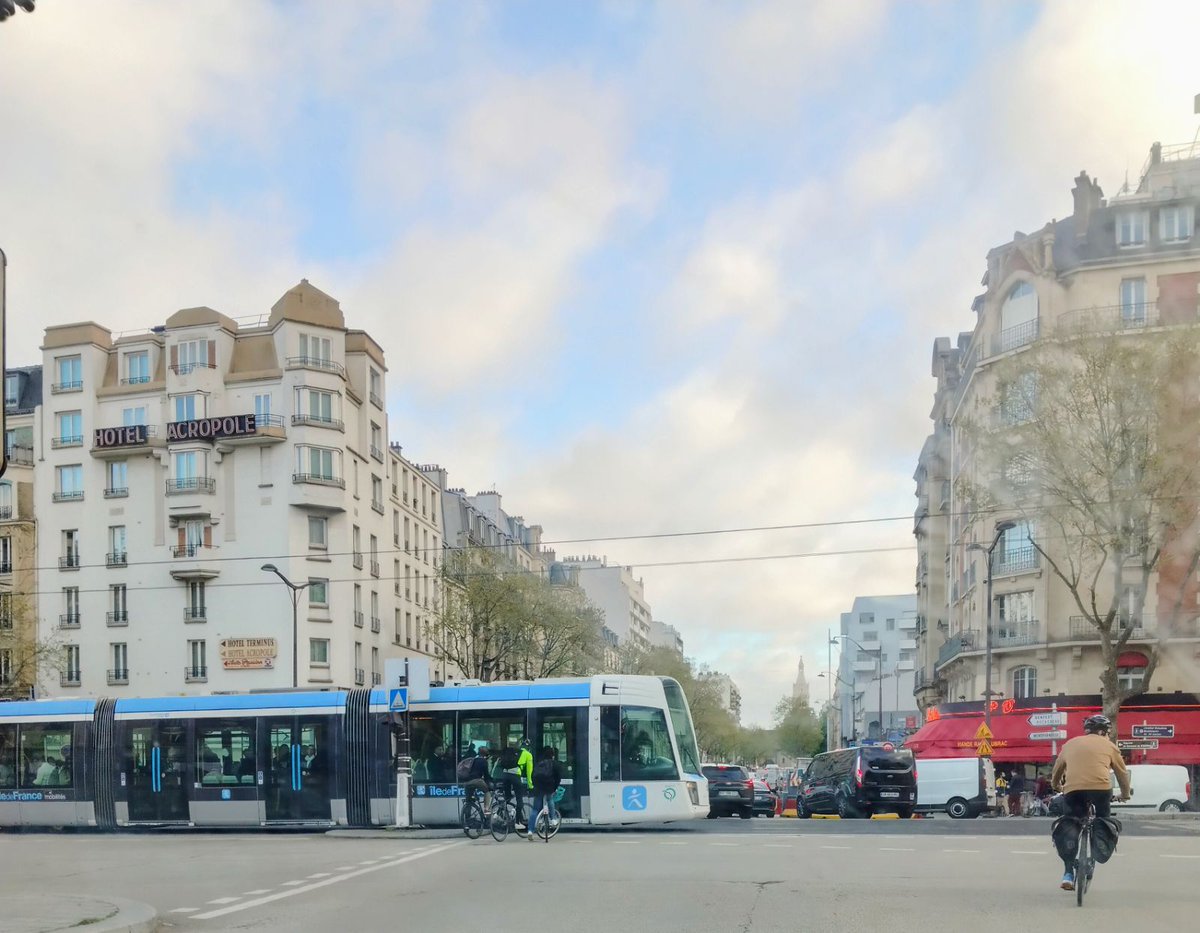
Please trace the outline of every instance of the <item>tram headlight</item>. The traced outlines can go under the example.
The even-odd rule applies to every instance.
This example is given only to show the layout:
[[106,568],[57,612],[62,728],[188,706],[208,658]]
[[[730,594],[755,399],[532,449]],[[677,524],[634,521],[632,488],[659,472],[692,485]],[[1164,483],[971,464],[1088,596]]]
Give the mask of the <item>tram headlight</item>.
[[696,782],[692,781],[687,781],[687,787],[691,803],[694,806],[699,806],[698,786]]

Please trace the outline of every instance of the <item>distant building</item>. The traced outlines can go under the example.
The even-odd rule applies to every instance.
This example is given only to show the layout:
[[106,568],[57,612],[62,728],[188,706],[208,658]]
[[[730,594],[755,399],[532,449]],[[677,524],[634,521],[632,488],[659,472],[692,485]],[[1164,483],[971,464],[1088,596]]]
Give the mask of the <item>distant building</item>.
[[841,718],[841,736],[846,739],[876,738],[916,726],[918,722],[913,690],[916,655],[915,631],[917,623],[916,594],[856,597],[850,611],[841,615],[841,650],[838,681]]
[[609,565],[606,558],[591,556],[565,558],[551,568],[551,577],[574,575],[590,600],[604,615],[604,624],[609,633],[617,639],[617,647],[631,646],[642,651],[652,648],[651,632],[652,614],[645,597],[643,580],[634,577],[632,566]]
[[677,629],[672,625],[656,620],[652,620],[650,628],[650,640],[653,647],[669,649],[683,656],[684,650],[684,643],[681,635]]
[[800,701],[807,705],[810,701],[810,688],[806,677],[803,658],[799,658],[798,665],[797,677],[793,685],[792,696],[794,700]]
[[740,691],[729,675],[718,672],[706,672],[701,674],[701,678],[707,683],[714,685],[718,692],[719,700],[723,708],[732,714],[735,720],[740,723],[741,718],[742,700]]

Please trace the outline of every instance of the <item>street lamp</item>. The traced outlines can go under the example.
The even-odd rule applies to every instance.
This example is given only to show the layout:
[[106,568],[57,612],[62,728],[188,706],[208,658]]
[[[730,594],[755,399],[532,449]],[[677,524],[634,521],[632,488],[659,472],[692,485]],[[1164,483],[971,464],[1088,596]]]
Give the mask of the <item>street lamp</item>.
[[[818,672],[818,678],[827,679],[828,697],[825,717],[826,745],[826,751],[832,751],[832,732],[830,724],[833,710],[837,710],[839,715],[837,725],[840,736],[842,727],[841,716],[842,709],[840,705],[835,706],[832,701],[832,695],[834,681],[853,689],[854,683],[843,678],[831,668],[826,671]],[[851,715],[853,720],[853,695],[852,693],[852,704]]]
[[992,542],[985,548],[982,544],[974,543],[968,545],[967,550],[985,551],[987,564],[986,600],[984,720],[985,724],[990,730],[991,716],[992,673],[993,585],[994,552],[1004,533],[1017,526],[1015,521],[1004,521],[996,525]]
[[878,697],[879,721],[880,737],[883,738],[883,708],[882,667],[882,646],[877,649],[866,649],[862,644],[852,637],[847,635],[834,636],[833,640],[844,639],[850,641],[862,651],[868,653],[875,653],[877,662],[877,678],[879,682]]
[[298,601],[300,592],[308,587],[310,583],[296,584],[291,581],[273,564],[268,563],[261,566],[262,571],[274,573],[289,589],[291,597],[293,610],[292,617],[292,648],[293,688],[298,688]]

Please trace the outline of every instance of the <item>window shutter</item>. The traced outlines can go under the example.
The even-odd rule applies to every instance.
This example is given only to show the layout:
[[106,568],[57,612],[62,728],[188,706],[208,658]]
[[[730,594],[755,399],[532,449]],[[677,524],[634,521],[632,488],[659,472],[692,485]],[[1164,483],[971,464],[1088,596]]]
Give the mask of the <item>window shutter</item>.
[[173,372],[178,372],[178,359],[179,353],[177,344],[172,344],[170,348],[170,367]]
[[177,529],[178,535],[178,545],[181,549],[186,545],[185,528],[183,525],[179,525]]
[[203,542],[205,548],[212,548],[212,530],[211,526],[206,525],[203,530]]
[[207,350],[208,364],[210,368],[216,368],[216,351],[215,340],[209,340],[207,343]]

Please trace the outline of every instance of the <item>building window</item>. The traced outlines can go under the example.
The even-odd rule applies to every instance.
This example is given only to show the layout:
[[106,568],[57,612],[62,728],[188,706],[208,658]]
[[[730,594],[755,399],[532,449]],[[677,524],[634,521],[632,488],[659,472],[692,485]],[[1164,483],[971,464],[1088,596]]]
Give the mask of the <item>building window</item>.
[[364,683],[365,679],[362,660],[362,643],[357,641],[354,644],[354,658],[355,682],[360,685]]
[[175,421],[185,421],[194,420],[205,416],[204,396],[195,394],[174,395],[174,403]]
[[404,549],[407,553],[410,549],[410,520],[406,517],[404,520],[404,531],[403,535],[404,539]]
[[54,388],[59,391],[74,391],[82,388],[82,370],[81,357],[77,355],[68,357],[61,357],[56,360],[57,384]]
[[312,638],[309,643],[310,651],[310,665],[326,667],[329,665],[329,639]]
[[993,559],[996,565],[995,570],[997,575],[1036,568],[1037,564],[1037,554],[1031,539],[1031,525],[1026,521],[1018,521],[1002,533],[1000,545]]
[[363,563],[363,558],[361,544],[361,531],[358,525],[352,525],[352,557],[353,565],[358,569],[362,569]]
[[105,495],[109,497],[123,496],[128,494],[128,466],[126,460],[116,460],[108,462],[106,470],[106,484]]
[[1032,666],[1024,666],[1015,669],[1012,674],[1012,695],[1015,699],[1037,697],[1037,668]]
[[109,682],[115,682],[128,681],[129,677],[127,643],[111,643],[112,668],[109,673]]
[[310,606],[328,608],[328,596],[327,592],[328,580],[324,578],[309,578],[308,594]]
[[127,564],[127,553],[126,526],[108,526],[108,538],[109,548],[107,558],[107,566],[122,566]]
[[205,583],[201,581],[189,581],[187,592],[187,604],[185,608],[185,621],[193,622],[200,621],[206,621],[206,602]]
[[147,421],[148,411],[146,406],[136,406],[122,409],[122,422],[123,426],[147,425]]
[[109,622],[115,624],[125,624],[128,620],[127,593],[127,584],[115,584],[110,586],[110,597]]
[[149,351],[138,351],[126,354],[126,383],[132,385],[141,384],[150,382]]
[[308,521],[308,542],[310,548],[319,549],[324,549],[328,547],[327,536],[327,529],[328,519],[323,516],[309,516]]
[[181,489],[195,488],[197,479],[201,476],[201,468],[204,463],[202,453],[198,451],[183,451],[172,454],[172,471],[176,487]]
[[1004,352],[1031,343],[1038,335],[1039,304],[1037,292],[1029,282],[1017,282],[1008,294],[1001,309],[1001,321],[996,352]]
[[13,553],[11,537],[6,535],[0,538],[0,574],[11,574],[13,569],[12,558]]
[[58,412],[57,419],[57,435],[54,446],[58,447],[75,446],[81,445],[83,440],[82,421],[82,415],[80,411]]
[[297,472],[300,477],[306,479],[316,479],[322,481],[336,483],[340,482],[341,452],[333,449],[307,446],[297,446]]
[[1147,242],[1148,212],[1142,211],[1125,211],[1118,214],[1116,224],[1117,246],[1122,247],[1134,247],[1143,245]]
[[353,622],[356,627],[363,627],[364,621],[362,607],[362,597],[361,586],[357,583],[353,585]]
[[395,595],[399,596],[401,587],[400,564],[399,560],[394,560],[394,572],[393,576],[394,590]]
[[369,368],[369,394],[370,400],[377,408],[383,408],[382,389],[382,377],[379,371]]
[[1016,453],[1009,457],[1003,465],[1003,477],[1008,486],[1015,491],[1026,489],[1032,481],[1033,469],[1033,457],[1027,453]]
[[185,677],[190,680],[200,680],[207,679],[206,640],[188,640],[187,656],[188,666]]
[[373,576],[378,577],[380,572],[378,545],[378,539],[376,535],[371,535],[369,540],[370,546],[370,571]]
[[181,375],[189,373],[195,368],[209,366],[209,340],[195,339],[197,340],[180,341],[177,345],[177,363],[174,370]]
[[1146,657],[1135,652],[1124,652],[1118,660],[1117,674],[1118,686],[1123,690],[1135,690],[1140,688],[1144,680],[1147,661]]
[[70,682],[78,684],[81,678],[80,653],[80,649],[78,645],[74,644],[65,645],[65,665],[64,678]]
[[334,417],[334,394],[330,392],[302,388],[297,390],[297,403],[296,410],[308,420],[329,423],[333,423]]
[[379,425],[372,422],[370,426],[370,432],[371,436],[370,443],[370,451],[371,455],[381,462],[383,458],[382,441],[382,431]]
[[72,465],[60,466],[56,468],[56,487],[55,498],[60,500],[71,499],[83,499],[82,467],[81,463]]
[[381,682],[380,663],[379,665],[380,656],[378,647],[371,647],[371,683],[376,684]]
[[888,618],[885,623],[885,627],[886,631],[895,631],[895,618]]
[[372,591],[370,595],[370,610],[372,631],[376,632],[380,631],[381,624],[378,592]]
[[[0,651],[0,685],[8,685],[12,683],[12,649],[3,647]],[[5,782],[6,775],[0,767],[0,788],[13,786],[13,774],[11,762],[0,761],[0,765],[7,764],[10,770],[7,775],[9,781]]]
[[299,352],[302,359],[306,362],[328,362],[332,360],[331,349],[332,345],[330,338],[301,333],[299,337]]
[[10,374],[5,377],[5,404],[6,408],[14,408],[19,404],[20,398],[20,376],[16,374]]
[[1141,326],[1147,324],[1146,280],[1142,278],[1130,278],[1121,280],[1120,287],[1120,305],[1121,321],[1123,326]]
[[384,514],[383,495],[383,480],[379,477],[372,474],[372,506],[380,515]]
[[1191,239],[1193,231],[1193,205],[1177,205],[1175,206],[1162,208],[1160,212],[1160,238],[1165,243],[1182,242]]
[[1034,619],[1034,594],[1032,590],[998,595],[995,599],[997,622],[995,638],[999,645],[1017,645],[1034,644],[1037,640],[1036,623]]

